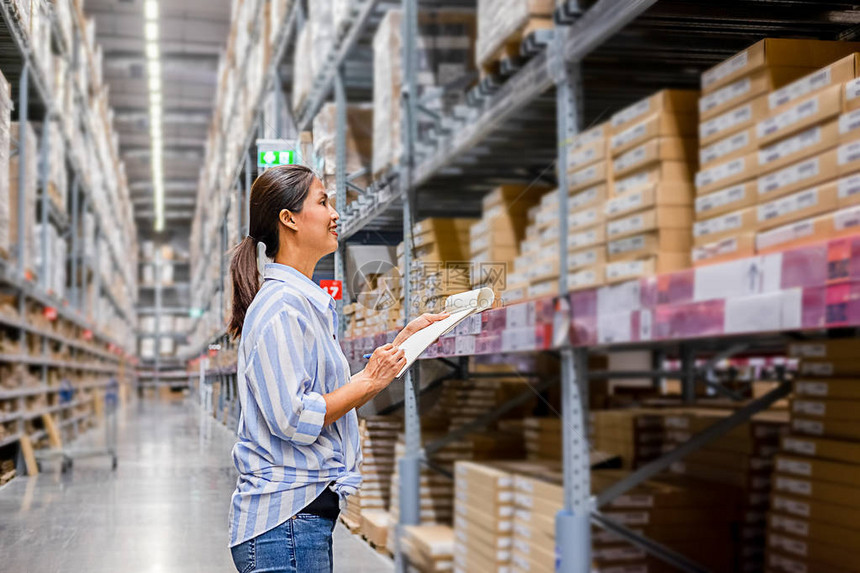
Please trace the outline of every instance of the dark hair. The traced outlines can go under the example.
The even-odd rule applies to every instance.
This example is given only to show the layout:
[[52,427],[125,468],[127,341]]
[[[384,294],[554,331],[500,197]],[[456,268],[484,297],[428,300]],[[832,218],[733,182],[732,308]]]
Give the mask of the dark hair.
[[295,213],[300,212],[315,178],[314,172],[307,167],[300,165],[285,165],[267,169],[256,179],[251,188],[249,212],[249,236],[245,238],[234,248],[230,268],[232,287],[232,311],[227,331],[234,337],[240,337],[247,310],[260,288],[259,274],[257,263],[257,242],[264,243],[266,256],[273,259],[279,250],[279,213],[285,209]]

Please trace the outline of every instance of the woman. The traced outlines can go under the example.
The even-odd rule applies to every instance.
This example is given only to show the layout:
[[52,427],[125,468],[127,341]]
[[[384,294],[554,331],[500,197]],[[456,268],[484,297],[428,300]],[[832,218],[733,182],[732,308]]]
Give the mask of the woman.
[[[356,409],[387,387],[405,363],[404,352],[397,347],[406,337],[446,315],[423,315],[409,323],[391,343],[374,350],[365,369],[350,378],[349,367],[337,340],[337,317],[333,298],[310,280],[318,259],[337,250],[337,214],[329,202],[323,186],[310,169],[302,166],[285,166],[268,169],[253,183],[250,200],[250,234],[237,246],[230,268],[233,290],[233,302],[229,333],[240,337],[237,374],[241,412],[233,460],[240,474],[232,499],[230,522],[230,548],[238,572],[324,572],[332,570],[332,534],[339,511],[339,501],[357,490],[361,481],[358,471],[360,452]],[[262,287],[258,279],[257,242],[265,244],[265,253],[275,261],[266,265]]]

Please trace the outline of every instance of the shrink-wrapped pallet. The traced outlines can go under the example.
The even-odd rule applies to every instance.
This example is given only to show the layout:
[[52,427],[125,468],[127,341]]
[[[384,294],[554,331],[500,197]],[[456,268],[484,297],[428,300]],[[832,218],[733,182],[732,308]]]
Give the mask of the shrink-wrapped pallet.
[[[11,127],[10,116],[12,105],[10,85],[0,72],[0,172],[9,173],[11,143],[10,138]],[[0,256],[7,257],[10,253],[10,221],[9,177],[0,177]]]
[[311,53],[314,49],[312,41],[312,32],[310,23],[307,23],[299,32],[296,41],[294,56],[294,73],[292,89],[292,107],[294,111],[301,109],[310,94],[313,81],[313,70],[310,64]]
[[[19,153],[11,157],[8,175],[9,179],[10,238],[10,248],[13,260],[18,261],[18,245],[23,243],[23,270],[34,272],[35,246],[34,237],[36,209],[36,195],[38,154],[38,143],[36,134],[31,123],[27,123],[25,129],[21,131],[19,122],[12,122],[11,139],[16,142],[19,149]],[[19,167],[22,148],[25,158],[23,188],[20,188]],[[19,218],[20,191],[23,191],[23,219]]]
[[509,43],[518,44],[527,31],[541,27],[552,27],[553,0],[478,0],[478,29],[476,51],[476,63],[480,66],[484,66],[491,62],[505,47]]
[[[357,104],[347,107],[346,155],[345,172],[347,176],[363,169],[369,170],[372,150],[373,123],[372,118],[373,110],[370,104]],[[331,103],[323,106],[313,123],[313,132],[314,152],[320,164],[320,171],[323,176],[327,192],[335,193],[337,112],[336,105]],[[369,176],[365,175],[353,179],[352,183],[360,187],[366,187],[370,182]],[[349,203],[351,194],[355,194],[348,191]]]

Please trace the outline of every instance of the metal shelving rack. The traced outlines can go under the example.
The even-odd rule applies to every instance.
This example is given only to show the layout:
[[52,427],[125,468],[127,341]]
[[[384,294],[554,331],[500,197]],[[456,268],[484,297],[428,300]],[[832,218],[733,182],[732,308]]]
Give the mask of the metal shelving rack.
[[[0,447],[14,444],[26,435],[24,422],[44,414],[65,411],[81,404],[80,399],[34,412],[25,410],[24,398],[59,393],[64,388],[48,385],[48,370],[52,368],[73,372],[123,377],[126,363],[135,355],[129,341],[133,326],[134,279],[122,263],[126,247],[122,246],[120,221],[130,222],[119,205],[121,188],[110,190],[102,202],[96,201],[84,169],[73,152],[72,143],[61,129],[65,152],[63,168],[67,171],[69,216],[60,211],[49,198],[47,187],[52,124],[60,119],[59,111],[27,33],[20,28],[11,3],[0,1],[0,56],[3,74],[11,84],[22,138],[26,138],[26,123],[41,120],[42,128],[38,152],[37,203],[38,221],[42,227],[40,263],[35,279],[24,266],[24,242],[18,241],[16,265],[0,260],[0,286],[18,299],[18,317],[0,317],[2,327],[18,330],[20,352],[0,355],[0,362],[24,364],[40,368],[41,382],[39,386],[0,391],[0,400],[17,400],[18,411],[3,417],[3,422],[16,421],[17,432],[0,440]],[[126,326],[124,335],[105,332],[90,318],[97,314],[84,295],[93,284],[97,301],[103,296],[111,305]],[[56,313],[56,320],[61,320],[76,328],[78,339],[25,323],[29,302]],[[51,12],[52,53],[65,59],[70,80],[85,64],[82,54],[68,46],[59,32],[56,15]],[[27,161],[25,141],[18,141],[16,151],[19,157],[18,188],[18,212],[11,215],[19,221],[25,221],[25,168]],[[115,285],[103,284],[99,245],[103,236],[109,239],[105,243],[111,270],[121,277],[119,287],[129,305],[122,304],[114,290]],[[67,280],[68,294],[62,298],[48,289],[47,278],[51,265],[67,265],[71,272]],[[47,248],[49,224],[54,226],[60,235],[70,242],[66,260],[53,261],[54,254]],[[94,216],[94,258],[85,255],[82,222],[85,212]],[[60,428],[69,429],[77,436],[78,423],[96,414],[92,411],[59,421]],[[49,357],[52,344],[69,349],[71,360],[60,360]],[[29,354],[26,344],[27,334],[41,338],[41,354]],[[108,386],[107,382],[97,381],[74,386],[74,391],[98,390]],[[77,82],[69,81],[76,101],[87,101]],[[78,119],[84,137],[91,138],[92,126]],[[74,18],[72,30],[77,39],[84,35]],[[34,440],[44,436],[43,430],[28,435]],[[98,169],[105,169],[99,160]]]
[[[584,127],[657,90],[669,87],[697,87],[701,72],[764,36],[805,36],[852,40],[860,34],[860,26],[834,16],[854,9],[846,2],[731,0],[731,6],[668,0],[570,0],[557,8],[555,29],[527,39],[522,61],[507,76],[486,78],[468,94],[468,101],[442,120],[434,140],[417,141],[416,121],[422,111],[410,94],[415,94],[415,47],[419,7],[445,4],[400,0],[403,17],[403,155],[397,170],[369,186],[363,206],[341,209],[341,247],[335,255],[335,278],[344,280],[344,243],[364,231],[381,233],[402,229],[406,255],[405,276],[409,277],[413,219],[456,211],[466,217],[480,212],[480,197],[499,183],[512,180],[552,180],[554,165],[559,189],[567,189],[567,144]],[[684,571],[703,571],[689,559],[604,517],[599,508],[774,403],[790,391],[786,382],[662,458],[644,466],[596,497],[591,494],[586,424],[589,380],[609,377],[609,372],[588,372],[588,352],[621,349],[648,349],[661,356],[670,351],[682,358],[679,371],[665,371],[659,359],[652,371],[611,373],[611,378],[658,378],[672,376],[682,379],[684,403],[693,403],[698,382],[714,386],[705,376],[720,360],[746,352],[772,352],[784,346],[787,337],[769,332],[707,338],[589,344],[573,340],[567,280],[567,249],[560,244],[560,296],[541,305],[555,308],[549,335],[537,336],[509,352],[551,351],[560,355],[563,416],[564,509],[555,519],[560,572],[590,572],[591,524],[601,526]],[[366,0],[357,3],[348,31],[337,39],[307,103],[296,115],[295,127],[305,130],[330,94],[336,104],[337,205],[343,205],[350,176],[344,171],[347,93],[343,65],[360,36],[372,27],[381,2]],[[422,448],[418,410],[420,387],[417,368],[411,369],[405,381],[406,454],[400,461],[400,527],[419,523],[419,468],[430,453],[462,434],[487,424],[512,406],[513,400],[456,433]],[[238,240],[247,234],[247,202],[254,171],[250,157],[261,118],[261,103],[267,90],[281,90],[278,69],[305,18],[300,0],[285,15],[262,93],[253,100],[254,119],[227,190],[236,192],[241,215]],[[237,419],[235,364],[209,368],[207,357],[201,356],[198,390],[205,399],[214,384],[221,385],[217,414],[227,407],[230,424]],[[492,353],[484,348],[464,353],[450,350],[426,357],[440,359],[462,373],[469,355]],[[201,353],[232,347],[222,328],[202,344]],[[567,236],[567,193],[560,192],[560,236]],[[360,354],[390,339],[392,333],[381,333],[355,352]],[[221,253],[234,241],[226,236],[226,211],[220,223]],[[202,300],[212,300],[221,287],[213,284]],[[193,283],[199,285],[206,264],[196,268]],[[398,572],[406,569],[404,558],[398,550],[396,560]],[[513,141],[521,144],[514,155],[505,149]],[[703,367],[695,364],[697,354],[708,358]],[[409,301],[409,281],[405,281],[405,300]]]

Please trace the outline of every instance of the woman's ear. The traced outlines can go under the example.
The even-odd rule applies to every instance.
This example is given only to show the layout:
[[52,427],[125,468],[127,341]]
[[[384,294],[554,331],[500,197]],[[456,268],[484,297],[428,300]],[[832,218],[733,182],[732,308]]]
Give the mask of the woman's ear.
[[294,220],[292,213],[288,209],[283,209],[279,214],[279,218],[281,223],[285,226],[295,231],[297,230],[297,225]]

